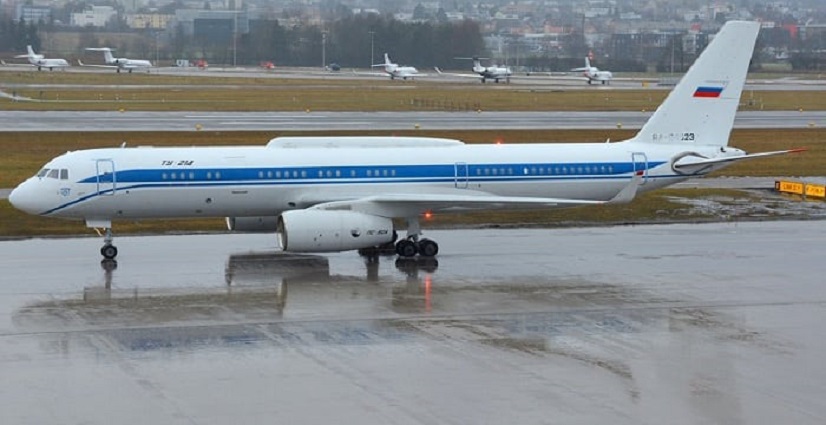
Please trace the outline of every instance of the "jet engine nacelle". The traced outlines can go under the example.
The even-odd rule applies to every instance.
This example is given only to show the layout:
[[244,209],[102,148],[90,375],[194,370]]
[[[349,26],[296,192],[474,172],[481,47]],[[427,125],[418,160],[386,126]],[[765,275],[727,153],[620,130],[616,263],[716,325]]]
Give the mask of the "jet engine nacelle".
[[282,213],[278,219],[278,232],[281,246],[284,251],[301,252],[334,252],[366,248],[392,242],[394,238],[394,229],[392,219],[350,211],[337,211],[315,210],[293,210]]
[[278,217],[274,216],[263,216],[261,217],[226,217],[227,226],[230,231],[241,232],[264,233],[276,232],[277,228]]

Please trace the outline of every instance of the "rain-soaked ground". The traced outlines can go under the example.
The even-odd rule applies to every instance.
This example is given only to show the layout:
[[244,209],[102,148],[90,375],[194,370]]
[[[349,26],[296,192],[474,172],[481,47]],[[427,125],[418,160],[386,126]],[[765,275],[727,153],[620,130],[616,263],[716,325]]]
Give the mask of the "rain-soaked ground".
[[117,266],[100,267],[97,238],[0,241],[0,424],[245,424],[249,423],[500,424],[568,423],[657,424],[823,424],[826,420],[826,226],[823,221],[782,222],[528,230],[464,230],[428,232],[442,247],[438,261],[398,262],[391,256],[368,262],[351,252],[317,257],[278,254],[273,235],[223,235],[124,237],[115,239],[121,251]]

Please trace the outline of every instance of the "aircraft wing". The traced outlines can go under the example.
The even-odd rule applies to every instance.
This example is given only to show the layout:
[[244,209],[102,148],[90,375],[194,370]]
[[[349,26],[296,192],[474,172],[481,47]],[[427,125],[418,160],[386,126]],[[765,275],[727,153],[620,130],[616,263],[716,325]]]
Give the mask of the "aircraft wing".
[[636,196],[636,192],[642,178],[641,174],[636,176],[619,192],[611,200],[605,201],[559,198],[523,197],[511,197],[491,195],[483,192],[474,192],[466,195],[467,190],[457,189],[455,194],[389,194],[369,196],[356,199],[328,202],[315,205],[312,209],[357,211],[362,213],[386,217],[400,218],[420,215],[429,212],[453,212],[483,210],[551,209],[590,205],[598,205],[628,203]]
[[456,73],[442,72],[439,67],[435,67],[434,69],[440,77],[441,76],[455,77],[464,78],[471,78],[476,79],[478,80],[482,78],[482,76],[478,74]]
[[353,74],[361,76],[377,76],[388,77],[391,75],[385,72],[368,72],[352,70]]
[[114,65],[91,64],[84,64],[81,60],[77,60],[79,66],[83,67],[87,67],[106,68],[111,69],[118,68],[118,66]]

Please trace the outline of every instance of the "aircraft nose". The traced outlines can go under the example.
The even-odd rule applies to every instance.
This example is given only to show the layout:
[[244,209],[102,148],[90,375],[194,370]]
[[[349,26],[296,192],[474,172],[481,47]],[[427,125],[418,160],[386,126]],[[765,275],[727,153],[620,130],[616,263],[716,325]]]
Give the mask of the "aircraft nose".
[[8,198],[9,202],[16,208],[31,214],[37,214],[39,206],[38,203],[33,195],[31,190],[27,189],[27,183],[24,182],[11,191]]

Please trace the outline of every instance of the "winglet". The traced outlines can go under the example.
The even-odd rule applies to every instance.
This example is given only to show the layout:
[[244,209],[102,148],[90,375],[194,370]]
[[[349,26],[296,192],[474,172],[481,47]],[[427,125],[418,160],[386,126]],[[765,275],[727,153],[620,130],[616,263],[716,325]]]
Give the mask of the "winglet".
[[78,58],[77,62],[79,66],[85,66],[83,62],[79,59]]
[[607,204],[623,204],[631,202],[635,198],[637,190],[641,182],[643,177],[643,173],[637,173],[631,180],[620,192],[607,202]]
[[439,67],[434,67],[434,69],[437,73],[441,75],[442,73],[442,72]]

